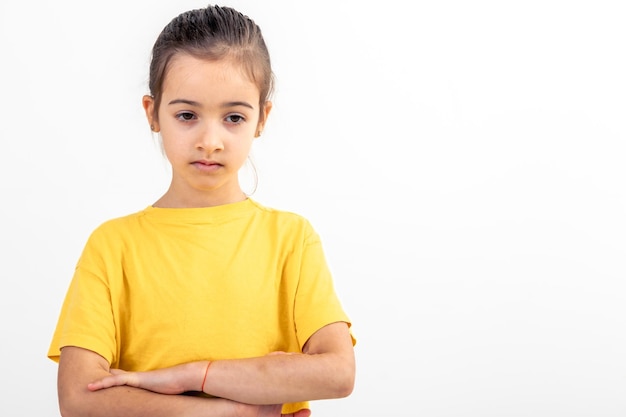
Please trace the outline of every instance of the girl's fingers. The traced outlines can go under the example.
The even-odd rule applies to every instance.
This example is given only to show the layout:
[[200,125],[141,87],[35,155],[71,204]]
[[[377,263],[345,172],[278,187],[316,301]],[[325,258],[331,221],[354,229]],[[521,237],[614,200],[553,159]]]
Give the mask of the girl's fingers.
[[137,383],[133,381],[132,374],[121,370],[115,369],[111,369],[110,371],[112,375],[100,379],[88,384],[87,388],[91,391],[95,391],[116,386],[127,385],[132,385]]
[[110,373],[113,375],[117,375],[125,373],[126,371],[119,369],[112,369],[114,368],[110,369]]

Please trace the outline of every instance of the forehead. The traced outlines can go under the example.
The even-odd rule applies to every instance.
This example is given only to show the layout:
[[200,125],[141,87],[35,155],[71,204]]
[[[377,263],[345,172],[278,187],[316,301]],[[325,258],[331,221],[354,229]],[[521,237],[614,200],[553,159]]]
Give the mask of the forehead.
[[186,54],[177,54],[171,61],[163,82],[163,95],[167,96],[184,94],[189,95],[209,97],[227,95],[240,97],[244,96],[249,100],[253,97],[255,102],[259,102],[260,92],[257,86],[241,66],[233,59],[210,60],[197,58]]

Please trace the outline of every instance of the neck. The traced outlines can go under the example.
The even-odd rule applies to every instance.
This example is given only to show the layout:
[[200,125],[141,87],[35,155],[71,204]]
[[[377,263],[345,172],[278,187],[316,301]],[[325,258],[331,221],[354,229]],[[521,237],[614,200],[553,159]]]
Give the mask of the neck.
[[240,189],[232,192],[220,192],[220,190],[213,190],[200,193],[180,193],[175,191],[171,188],[153,204],[154,207],[165,208],[192,208],[211,207],[245,201],[248,197]]

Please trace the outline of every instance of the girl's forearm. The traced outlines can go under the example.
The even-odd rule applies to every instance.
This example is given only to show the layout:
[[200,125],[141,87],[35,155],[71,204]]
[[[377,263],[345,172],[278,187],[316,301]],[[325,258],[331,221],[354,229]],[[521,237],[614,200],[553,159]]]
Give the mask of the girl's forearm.
[[177,394],[187,391],[202,391],[213,396],[247,404],[277,404],[346,397],[353,389],[355,374],[355,361],[351,341],[344,324],[326,326],[309,339],[304,349],[304,353],[274,354],[253,358],[192,362],[167,368],[144,372],[125,372],[121,370],[112,370],[110,375],[91,382],[87,387],[91,392],[122,385],[126,385],[166,394]]
[[323,399],[340,398],[349,395],[352,390],[354,379],[354,373],[349,361],[335,353],[313,354],[270,355],[256,358],[214,361],[207,370],[207,362],[198,362],[193,364],[194,371],[189,377],[190,381],[194,380],[196,386],[201,387],[204,381],[204,392],[216,396],[250,404],[266,404],[296,402]]
[[229,417],[239,415],[236,411],[238,406],[230,401],[222,399],[213,399],[185,396],[160,394],[133,387],[121,386],[95,392],[82,391],[80,395],[72,397],[60,397],[60,406],[62,415],[70,417],[75,416],[79,417],[87,415],[95,417],[116,416],[120,417],[127,416],[148,416],[153,417],[160,416],[167,417],[175,415],[203,416],[207,415]]
[[95,390],[88,389],[89,381],[101,381],[107,378],[112,379],[108,370],[108,364],[100,355],[85,349],[69,346],[62,349],[59,366],[58,383],[58,396],[61,414],[66,417],[97,416],[137,417],[144,416],[149,417],[194,416],[202,417],[206,415],[228,417],[241,415],[241,408],[240,404],[223,399],[212,399],[196,397],[175,395],[167,395],[119,383],[110,386],[106,389],[99,389]]

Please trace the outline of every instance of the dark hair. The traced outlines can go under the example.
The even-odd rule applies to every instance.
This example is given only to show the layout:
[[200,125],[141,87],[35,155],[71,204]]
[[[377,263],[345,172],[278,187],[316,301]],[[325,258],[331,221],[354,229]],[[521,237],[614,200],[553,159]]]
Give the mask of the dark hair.
[[175,18],[162,30],[153,47],[149,79],[149,89],[154,101],[154,116],[156,120],[162,94],[163,83],[173,57],[180,53],[184,53],[200,59],[215,60],[226,58],[233,59],[242,66],[245,72],[258,87],[260,94],[260,117],[263,117],[263,109],[273,90],[274,80],[269,54],[259,26],[253,20],[232,8],[210,5],[205,8],[192,10],[182,13]]

